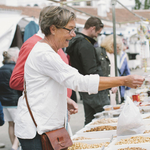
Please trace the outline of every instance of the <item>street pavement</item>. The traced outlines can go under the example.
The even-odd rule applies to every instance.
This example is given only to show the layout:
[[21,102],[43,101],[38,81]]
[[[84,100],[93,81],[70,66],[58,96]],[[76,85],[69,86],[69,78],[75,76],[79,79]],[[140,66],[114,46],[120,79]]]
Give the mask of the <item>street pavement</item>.
[[[78,101],[77,105],[78,104],[79,111],[78,113],[71,116],[70,123],[71,129],[73,134],[77,133],[76,132],[84,127],[84,114],[82,101],[79,99],[79,95],[77,95]],[[8,124],[7,122],[2,126],[0,128],[0,143],[4,143],[5,144],[5,148],[0,148],[0,150],[10,150],[11,148],[11,143],[9,139],[8,130]],[[136,70],[132,70],[131,73],[132,74],[143,75],[144,73],[145,72],[141,69],[134,69]],[[150,73],[150,71],[147,72]]]

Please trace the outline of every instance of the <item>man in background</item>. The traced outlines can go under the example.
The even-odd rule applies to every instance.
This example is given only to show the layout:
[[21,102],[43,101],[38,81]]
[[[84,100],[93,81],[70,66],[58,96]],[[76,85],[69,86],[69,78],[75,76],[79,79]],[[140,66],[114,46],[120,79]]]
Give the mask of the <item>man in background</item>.
[[[69,47],[67,47],[66,51],[67,53],[70,57],[70,62],[71,66],[75,67],[82,75],[97,74],[98,74],[101,76],[103,76],[101,69],[101,67],[98,61],[97,54],[96,56],[96,51],[94,47],[94,44],[97,42],[93,39],[96,38],[97,38],[98,34],[102,31],[103,27],[103,24],[99,18],[95,17],[90,17],[86,22],[83,29],[81,33],[80,32],[76,32],[76,37],[72,38],[72,39],[69,43]],[[102,90],[104,91],[99,91],[98,94],[93,94],[89,95],[88,93],[84,92],[79,92],[80,94],[80,96],[83,101],[85,117],[85,125],[90,122],[91,122],[94,117],[94,114],[103,111],[103,106],[105,105],[109,105],[110,103],[110,101],[108,95],[109,94],[108,90]]]

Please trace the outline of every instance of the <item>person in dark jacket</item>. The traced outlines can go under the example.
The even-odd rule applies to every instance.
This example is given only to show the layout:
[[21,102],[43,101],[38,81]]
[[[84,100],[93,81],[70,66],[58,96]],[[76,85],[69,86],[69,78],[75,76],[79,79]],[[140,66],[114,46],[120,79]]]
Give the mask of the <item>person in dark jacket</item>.
[[[79,73],[81,73],[83,75],[96,74],[100,74],[98,75],[103,76],[102,69],[101,71],[101,66],[99,63],[98,58],[96,54],[96,49],[95,51],[94,44],[97,42],[93,39],[96,38],[103,28],[103,24],[99,18],[95,17],[90,17],[86,22],[84,28],[80,34],[80,32],[76,32],[76,37],[72,38],[72,39],[69,43],[69,45],[66,50],[67,53],[70,57],[70,61],[71,65],[77,69],[78,69]],[[94,117],[94,113],[95,114],[104,110],[103,107],[105,105],[109,105],[110,103],[109,94],[109,90],[102,90],[104,91],[99,91],[98,94],[93,94],[89,95],[88,93],[84,92],[80,92],[80,97],[82,98],[84,107],[85,119],[85,125],[90,122],[91,122]]]
[[[4,119],[3,108],[1,104],[1,101],[0,103],[0,125],[1,127],[4,123]],[[4,148],[5,146],[5,144],[1,143],[0,144],[0,148]]]
[[1,101],[0,103],[0,125],[1,127],[4,123],[4,119],[3,108],[1,104]]
[[[98,57],[100,64],[101,62],[102,69],[104,76],[105,76],[115,77],[115,64],[114,55],[114,51],[113,44],[114,46],[113,34],[106,36],[102,41],[100,47],[97,47],[96,50]],[[110,104],[112,105],[116,105],[116,102],[121,102],[120,97],[119,87],[114,87],[112,88],[111,88],[109,92],[110,94]],[[118,36],[116,36],[116,40],[117,54],[119,54],[123,47],[122,39]],[[116,95],[117,90],[118,92]]]
[[3,62],[4,65],[0,68],[0,100],[2,104],[4,113],[4,120],[7,121],[8,121],[9,125],[9,129],[8,127],[9,132],[9,136],[12,144],[12,149],[10,150],[17,150],[19,145],[19,142],[17,138],[14,134],[14,126],[15,116],[17,111],[17,107],[18,99],[21,95],[21,92],[19,91],[14,90],[9,87],[9,81],[13,70],[18,57],[19,51],[19,50],[16,46],[15,48],[11,48],[7,51],[4,51],[3,54],[4,59]]
[[[101,45],[101,47],[96,48],[96,51],[100,62],[102,67],[102,70],[105,76],[109,76],[114,77],[115,75],[115,69],[114,52],[113,43],[114,45],[113,34],[106,36],[104,40],[102,40]],[[124,48],[123,42],[121,38],[122,37],[116,36],[116,40],[117,58],[117,62],[118,76],[123,76],[130,75],[130,70],[128,66],[126,54],[123,51],[123,46]],[[111,105],[116,105],[116,100],[118,97],[118,102],[120,103],[124,101],[124,95],[125,91],[130,89],[130,87],[122,86],[120,86],[118,90],[118,88],[118,87],[114,87],[109,91],[110,93],[110,97]],[[114,94],[118,91],[118,95],[116,98],[116,94]]]

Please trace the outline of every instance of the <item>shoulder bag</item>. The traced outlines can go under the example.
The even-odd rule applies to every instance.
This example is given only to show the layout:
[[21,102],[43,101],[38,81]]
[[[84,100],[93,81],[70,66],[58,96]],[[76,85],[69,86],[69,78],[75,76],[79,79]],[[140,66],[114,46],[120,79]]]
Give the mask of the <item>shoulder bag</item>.
[[[59,129],[58,129],[44,133],[41,136],[42,150],[67,150],[68,148],[69,147],[73,145],[71,144],[73,144],[71,139],[66,129],[64,127]],[[32,119],[36,127],[37,127],[37,125],[34,118],[30,108],[29,105],[27,97],[26,87],[26,83],[25,86],[24,93],[27,106]]]

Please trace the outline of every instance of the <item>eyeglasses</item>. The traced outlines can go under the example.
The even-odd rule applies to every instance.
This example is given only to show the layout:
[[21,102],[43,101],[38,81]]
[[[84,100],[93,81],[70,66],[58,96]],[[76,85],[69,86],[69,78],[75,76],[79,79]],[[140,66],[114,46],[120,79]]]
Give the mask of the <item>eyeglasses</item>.
[[102,24],[101,22],[100,27],[102,27],[103,29],[104,25],[103,22]]
[[63,29],[68,30],[70,35],[72,34],[76,31],[76,27],[72,29],[70,29],[63,27]]

